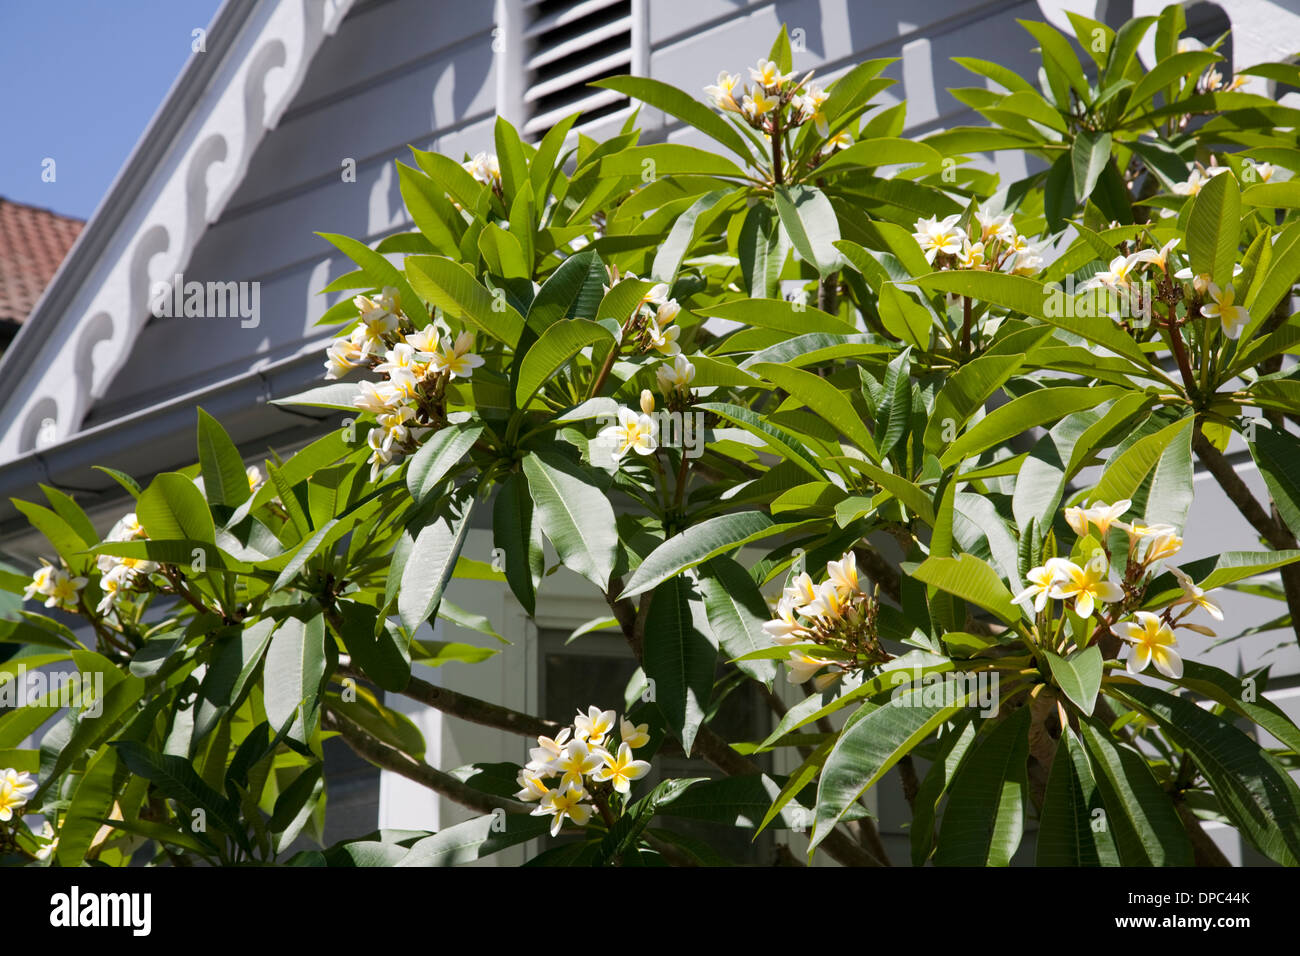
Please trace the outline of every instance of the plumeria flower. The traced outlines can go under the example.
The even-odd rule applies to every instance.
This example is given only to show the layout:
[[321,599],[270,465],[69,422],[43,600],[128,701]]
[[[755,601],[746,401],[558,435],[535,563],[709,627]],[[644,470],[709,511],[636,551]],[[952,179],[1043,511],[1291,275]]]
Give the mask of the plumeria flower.
[[845,601],[840,591],[832,581],[825,581],[818,587],[815,599],[807,605],[798,609],[799,613],[806,617],[815,618],[821,618],[828,622],[837,620],[842,617],[845,610]]
[[1080,285],[1079,290],[1083,291],[1103,287],[1118,290],[1127,288],[1131,282],[1131,275],[1135,266],[1141,261],[1136,253],[1128,256],[1117,256],[1111,261],[1107,270],[1098,273]]
[[1020,275],[1035,275],[1043,269],[1046,261],[1036,250],[1017,254],[1011,274]]
[[1067,560],[1057,558],[1047,564],[1055,572],[1055,579],[1049,594],[1053,599],[1064,600],[1073,599],[1076,613],[1083,618],[1091,616],[1097,602],[1111,603],[1122,600],[1124,596],[1122,588],[1108,579],[1109,566],[1101,560],[1089,561],[1083,568]]
[[560,756],[556,761],[554,769],[562,774],[561,787],[576,787],[581,789],[584,777],[599,768],[603,762],[603,750],[590,748],[584,740],[575,739],[568,742]]
[[43,862],[49,860],[58,847],[59,841],[51,822],[47,820],[43,822],[40,835],[46,842],[38,848],[35,854],[36,859]]
[[1183,591],[1183,596],[1174,602],[1175,605],[1187,603],[1196,608],[1201,608],[1218,621],[1224,621],[1224,616],[1222,610],[1214,601],[1210,600],[1203,589],[1196,585],[1192,579],[1183,570],[1171,566],[1170,570],[1178,581]]
[[101,577],[100,582],[102,596],[97,608],[99,615],[105,615],[112,609],[121,590],[129,584],[130,570],[124,564],[120,564]]
[[1193,169],[1185,181],[1173,184],[1172,191],[1177,195],[1190,197],[1198,194],[1209,177],[1202,173],[1200,169]]
[[1065,518],[1070,527],[1081,537],[1088,533],[1090,524],[1096,526],[1100,536],[1104,539],[1109,533],[1111,527],[1118,523],[1118,519],[1132,506],[1131,500],[1125,499],[1110,505],[1095,503],[1088,508],[1071,507],[1065,508]]
[[955,255],[961,252],[966,241],[966,233],[957,226],[961,214],[953,214],[940,221],[936,218],[918,219],[914,226],[914,237],[920,245],[928,262],[932,264],[937,254],[942,253]]
[[327,349],[327,357],[324,363],[327,379],[340,379],[357,366],[362,358],[361,348],[349,339],[334,339]]
[[828,120],[823,110],[823,106],[829,95],[826,91],[815,85],[810,84],[803,95],[798,100],[798,105],[805,118],[812,121],[819,136],[826,138],[829,134],[829,127]]
[[[1189,266],[1178,271],[1173,275],[1177,279],[1192,283],[1193,289],[1198,295],[1204,296],[1207,292],[1211,283],[1211,277],[1208,273],[1193,274]],[[1239,264],[1235,264],[1233,271],[1234,278],[1242,273],[1243,267]]]
[[1008,214],[996,216],[981,209],[976,211],[975,216],[981,228],[981,241],[987,243],[994,239],[999,239],[1009,242],[1013,242],[1017,235],[1012,222],[1012,216]]
[[552,837],[557,836],[562,828],[563,820],[567,817],[579,826],[585,826],[591,816],[591,807],[581,802],[587,795],[583,787],[570,785],[562,789],[553,789],[548,791],[531,815],[542,816],[549,814],[553,816],[550,832]]
[[246,468],[246,476],[248,483],[250,493],[256,493],[262,486],[265,482],[265,477],[259,467],[255,465],[251,465]]
[[[787,681],[793,685],[800,685],[813,678],[816,673],[824,667],[833,663],[829,660],[815,658],[798,651],[791,651],[789,659],[785,661],[787,672]],[[815,683],[819,690],[823,689],[838,680],[839,674],[823,675],[824,681],[821,677]]]
[[620,737],[622,742],[634,750],[645,746],[650,740],[649,727],[648,723],[636,725],[625,718],[620,718]]
[[404,341],[415,353],[416,360],[421,363],[426,363],[432,359],[433,353],[437,352],[440,336],[439,331],[435,325],[431,324],[423,328],[404,336]]
[[661,326],[656,322],[652,322],[647,326],[651,347],[662,354],[673,358],[682,352],[678,341],[682,327],[675,325]]
[[704,91],[711,99],[715,107],[725,111],[740,112],[742,107],[736,98],[736,89],[740,82],[740,76],[723,71],[719,73],[716,84],[704,87]]
[[575,739],[585,742],[592,746],[603,746],[605,740],[612,731],[616,720],[616,712],[612,710],[602,711],[594,706],[590,706],[586,715],[579,713],[574,721]]
[[21,772],[11,768],[0,770],[0,822],[8,823],[12,820],[15,812],[22,809],[37,789],[37,785],[28,772]]
[[521,788],[515,795],[517,799],[527,802],[541,801],[551,789],[545,783],[542,777],[537,771],[522,767],[517,776],[517,782]]
[[777,618],[763,623],[762,628],[776,643],[781,644],[797,643],[808,633],[807,629],[795,619],[793,606],[787,600],[781,600],[777,606]]
[[376,366],[374,371],[381,374],[389,375],[398,370],[405,370],[411,372],[417,377],[423,377],[426,362],[421,361],[415,348],[407,342],[401,342],[386,351],[384,362]]
[[541,736],[537,737],[539,747],[530,750],[530,767],[534,769],[549,769],[561,755],[571,733],[571,728],[565,727],[552,738]]
[[1261,182],[1266,182],[1270,181],[1276,171],[1276,167],[1270,163],[1259,163],[1251,162],[1248,166],[1250,176],[1255,180]]
[[827,561],[827,571],[830,582],[840,592],[845,596],[861,590],[858,572],[856,565],[856,553],[851,551],[844,554],[840,561]]
[[1181,659],[1175,650],[1176,638],[1171,628],[1154,613],[1139,610],[1135,614],[1136,622],[1126,622],[1115,625],[1116,631],[1120,637],[1133,645],[1127,664],[1128,673],[1135,675],[1142,672],[1152,661],[1161,673],[1170,678],[1176,679],[1182,677],[1183,667]]
[[853,144],[852,134],[846,129],[840,131],[826,140],[825,150],[832,153],[834,150],[847,148]]
[[500,167],[498,157],[494,154],[480,152],[470,160],[461,165],[480,183],[494,187],[500,184]]
[[779,102],[779,98],[766,95],[761,89],[755,89],[752,94],[745,95],[742,104],[742,112],[752,120],[765,115],[775,109]]
[[474,335],[469,332],[463,332],[457,338],[453,346],[445,346],[435,353],[431,363],[435,371],[448,374],[451,379],[459,377],[469,379],[472,375],[473,369],[484,365],[484,359],[471,351],[474,345]]
[[957,260],[959,267],[963,269],[976,269],[983,265],[985,259],[983,242],[970,243],[969,239],[965,239],[962,251],[958,253]]
[[622,742],[619,747],[616,755],[605,754],[603,758],[605,766],[595,772],[592,778],[598,782],[611,782],[615,790],[624,795],[629,794],[631,782],[645,776],[651,768],[650,762],[634,759],[631,747],[627,742]]
[[384,468],[393,462],[400,454],[390,447],[385,447],[383,429],[376,428],[367,433],[367,444],[373,452],[367,462],[371,465],[370,477],[372,482],[377,481]]
[[1228,284],[1225,289],[1221,289],[1212,281],[1208,287],[1208,293],[1213,303],[1205,305],[1201,308],[1201,314],[1208,318],[1219,318],[1224,334],[1231,339],[1237,339],[1250,320],[1250,315],[1245,307],[1235,304],[1235,292],[1233,284]]
[[1145,525],[1138,522],[1127,523],[1118,521],[1114,524],[1125,531],[1132,539],[1136,540],[1176,532],[1175,528],[1171,525],[1160,523],[1149,525]]
[[783,600],[787,601],[791,606],[800,606],[812,603],[817,598],[817,589],[809,574],[805,571],[796,576],[789,587],[785,588],[783,594]]
[[1150,543],[1144,559],[1149,563],[1173,556],[1181,550],[1183,539],[1174,532],[1167,532],[1156,535],[1149,539]]
[[675,299],[668,298],[658,304],[655,313],[655,322],[661,327],[666,326],[675,320],[681,311],[681,307]]
[[353,405],[363,411],[378,415],[385,414],[391,411],[396,402],[397,396],[388,384],[377,387],[374,383],[362,380],[359,384],[359,391],[353,400]]
[[81,590],[88,582],[86,577],[71,577],[67,572],[56,568],[51,573],[47,599],[44,603],[46,608],[57,608],[72,609],[76,607]]
[[33,573],[31,582],[26,585],[24,592],[24,601],[31,600],[38,596],[48,597],[51,592],[52,584],[52,576],[55,570],[52,565],[42,559],[42,566]]
[[1167,271],[1168,258],[1173,249],[1182,240],[1176,236],[1170,240],[1158,250],[1142,250],[1134,254],[1138,261],[1152,264],[1162,271]]
[[415,409],[408,405],[403,405],[377,416],[378,430],[383,434],[379,444],[386,451],[391,451],[394,445],[404,445],[412,436],[412,430],[407,423],[416,416]]
[[130,541],[145,538],[147,535],[135,512],[127,512],[114,526],[106,540],[113,541]]
[[395,368],[390,371],[386,390],[392,397],[391,402],[407,402],[416,400],[420,378],[409,368]]
[[695,367],[684,355],[680,353],[673,357],[672,362],[662,362],[656,369],[656,375],[661,391],[669,395],[675,391],[688,392],[695,375]]
[[1054,571],[1045,566],[1034,568],[1027,572],[1026,577],[1029,586],[1017,594],[1013,599],[1013,603],[1022,604],[1032,598],[1034,599],[1034,610],[1041,613],[1045,608],[1055,577]]
[[614,449],[611,453],[611,459],[616,462],[621,461],[629,450],[633,450],[642,456],[654,453],[658,446],[657,439],[657,423],[654,418],[647,414],[640,415],[625,407],[620,407],[618,411],[619,423],[603,429],[598,436],[598,440],[614,444]]
[[793,77],[793,72],[786,74],[781,74],[779,67],[774,61],[763,59],[758,61],[757,67],[751,67],[749,70],[752,81],[760,84],[767,89],[773,89],[784,83]]

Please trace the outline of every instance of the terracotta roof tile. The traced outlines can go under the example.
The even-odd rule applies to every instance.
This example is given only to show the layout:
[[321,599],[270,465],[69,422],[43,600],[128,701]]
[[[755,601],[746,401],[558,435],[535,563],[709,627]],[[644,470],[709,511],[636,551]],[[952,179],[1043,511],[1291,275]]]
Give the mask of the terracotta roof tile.
[[84,225],[83,221],[63,216],[50,211],[0,198],[0,323],[20,323],[26,319]]

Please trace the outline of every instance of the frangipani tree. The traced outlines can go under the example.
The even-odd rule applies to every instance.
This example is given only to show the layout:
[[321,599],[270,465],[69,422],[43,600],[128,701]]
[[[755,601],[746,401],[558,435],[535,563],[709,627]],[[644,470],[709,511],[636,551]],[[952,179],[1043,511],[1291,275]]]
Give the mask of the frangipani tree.
[[[556,864],[712,864],[717,852],[673,828],[674,813],[752,829],[809,828],[809,851],[848,865],[889,863],[863,798],[894,769],[910,804],[913,863],[1007,864],[1036,818],[1038,863],[1077,865],[1222,863],[1200,821],[1224,820],[1276,862],[1300,860],[1300,794],[1287,772],[1300,748],[1300,730],[1263,695],[1267,673],[1232,674],[1198,661],[1198,638],[1225,617],[1214,592],[1297,561],[1288,417],[1300,411],[1284,356],[1300,342],[1285,305],[1300,270],[1290,226],[1295,145],[1274,111],[1208,77],[1213,51],[1143,69],[1133,52],[1154,25],[1159,48],[1176,48],[1183,25],[1174,9],[1111,31],[1085,20],[1098,84],[1050,26],[1028,25],[1045,52],[1040,89],[993,64],[970,63],[1009,92],[960,94],[998,126],[903,139],[904,107],[874,108],[888,61],[864,62],[826,86],[793,70],[786,34],[745,78],[724,73],[701,99],[646,77],[601,82],[678,118],[719,148],[641,143],[634,121],[601,144],[561,123],[533,146],[499,120],[494,153],[459,161],[419,150],[398,175],[416,229],[377,245],[326,234],[358,267],[327,287],[347,294],[321,321],[341,329],[325,359],[330,384],[284,401],[343,411],[346,423],[292,456],[250,471],[217,421],[200,412],[197,466],[140,484],[114,472],[136,505],[104,539],[68,495],[44,488],[49,505],[19,504],[58,555],[30,578],[6,574],[0,584],[85,619],[80,632],[33,610],[2,626],[4,639],[31,647],[2,668],[66,661],[106,677],[89,708],[46,698],[0,716],[0,749],[15,765],[0,781],[0,822],[13,860],[65,864],[151,860],[355,865],[450,862],[572,832],[535,861]],[[506,585],[529,615],[547,588],[547,556],[589,581],[640,669],[626,701],[597,701],[564,725],[462,694],[453,674],[481,656],[418,634],[434,616],[492,634],[491,625],[453,604],[458,575],[480,573],[462,552],[474,514],[488,514]],[[378,833],[289,857],[288,847],[326,812],[320,743],[337,733],[363,756],[484,814],[436,834]],[[427,765],[420,731],[378,694],[404,694],[449,714],[537,741],[525,763],[445,770]],[[1238,503],[1270,549],[1182,560],[1195,451]],[[726,741],[711,725],[715,703],[738,680],[770,686],[781,675],[808,695],[789,708],[771,694],[777,724],[764,741]],[[1246,492],[1221,454],[1230,430],[1246,431],[1273,495],[1271,514]],[[1051,165],[1006,188],[962,153],[1019,148]],[[727,775],[643,784],[652,758],[677,747]],[[795,747],[798,770],[771,778],[750,757]],[[460,660],[437,689],[411,674],[412,662]],[[1156,148],[1143,133],[1161,126],[1188,139]],[[13,750],[51,717],[39,752]]]

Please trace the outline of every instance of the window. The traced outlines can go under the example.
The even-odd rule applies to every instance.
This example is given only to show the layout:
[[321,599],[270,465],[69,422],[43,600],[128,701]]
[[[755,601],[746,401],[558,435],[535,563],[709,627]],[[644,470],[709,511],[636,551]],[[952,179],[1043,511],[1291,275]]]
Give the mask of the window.
[[587,124],[620,111],[629,105],[626,95],[589,86],[595,80],[635,72],[634,45],[637,0],[523,0],[523,136],[539,140],[552,126],[574,111],[582,114],[577,124]]

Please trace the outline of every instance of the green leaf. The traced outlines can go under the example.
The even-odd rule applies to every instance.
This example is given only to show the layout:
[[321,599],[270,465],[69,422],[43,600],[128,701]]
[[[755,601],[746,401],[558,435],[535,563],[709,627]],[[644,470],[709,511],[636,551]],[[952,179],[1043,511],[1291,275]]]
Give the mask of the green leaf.
[[304,744],[308,741],[318,713],[320,686],[326,670],[324,616],[318,614],[305,621],[297,617],[287,617],[276,630],[266,654],[263,680],[267,720],[277,729],[289,727],[288,736]]
[[1103,671],[1103,662],[1100,649],[1095,644],[1065,659],[1048,651],[1043,652],[1054,679],[1065,695],[1088,716],[1092,715],[1100,688]]
[[742,136],[720,116],[707,106],[676,87],[647,77],[631,76],[617,76],[594,81],[589,85],[615,90],[645,103],[681,120],[726,146],[746,161],[750,160],[751,152]]
[[901,290],[892,281],[881,285],[877,306],[881,321],[888,332],[903,341],[919,349],[926,349],[929,344],[932,320],[928,311],[912,299],[911,295]]
[[118,767],[117,751],[106,745],[92,758],[78,783],[58,834],[58,844],[54,854],[59,866],[80,866],[101,826],[100,820],[110,816],[117,793],[114,780]]
[[900,760],[938,728],[959,713],[965,705],[965,697],[955,701],[927,702],[922,688],[904,690],[900,688],[893,693],[888,703],[882,706],[866,705],[856,713],[842,732],[826,761],[818,786],[814,831],[810,841],[810,851],[820,844],[861,795],[876,783]]
[[696,238],[701,226],[709,221],[708,214],[721,202],[725,206],[734,193],[731,189],[720,189],[705,194],[700,197],[678,216],[668,234],[658,249],[651,268],[651,278],[667,283],[671,287],[675,281],[682,262]]
[[246,831],[233,804],[203,781],[184,757],[160,754],[133,740],[121,740],[113,743],[121,760],[134,775],[148,779],[163,796],[176,800],[181,806],[190,811],[201,809],[247,852],[251,850]]
[[405,261],[405,267],[414,288],[426,299],[445,311],[449,320],[469,322],[480,330],[512,347],[518,343],[525,321],[503,296],[494,296],[463,266],[454,260],[439,256],[408,256]]
[[792,302],[781,299],[752,299],[748,298],[712,305],[701,309],[702,314],[743,323],[753,327],[770,329],[797,334],[817,332],[837,334],[853,334],[858,331],[854,326],[837,317],[805,304]]
[[758,363],[749,367],[787,392],[847,437],[873,460],[881,460],[874,439],[846,394],[826,379],[811,372],[774,363]]
[[982,737],[969,757],[963,762],[952,783],[942,819],[934,861],[936,865],[977,866],[1009,866],[1023,836],[1025,799],[1027,787],[1026,768],[1029,744],[1030,708],[1025,705],[996,724],[993,729]]
[[778,293],[780,276],[789,252],[788,240],[779,225],[779,219],[772,204],[764,201],[756,204],[749,209],[742,224],[738,245],[738,253],[745,285],[752,299],[770,299]]
[[198,408],[198,452],[206,497],[210,504],[236,507],[244,502],[250,495],[250,488],[244,465],[236,447],[220,423],[201,408]]
[[268,830],[278,835],[275,844],[276,853],[283,852],[297,837],[309,820],[324,792],[323,769],[322,764],[312,764],[305,768],[277,797],[271,817],[267,824]]
[[584,348],[597,345],[612,346],[615,340],[607,328],[587,320],[574,319],[554,323],[545,330],[524,356],[515,393],[516,402],[519,407],[525,407],[534,394],[574,356]]
[[1137,441],[1108,464],[1099,481],[1089,496],[1090,500],[1111,503],[1132,497],[1154,467],[1167,447],[1193,426],[1193,418],[1189,416]]
[[[1044,65],[1050,77],[1053,66],[1058,70],[1084,103],[1090,102],[1090,88],[1078,59],[1065,36],[1047,23],[1024,20],[1016,21],[1039,42]],[[1058,108],[1065,109],[1069,107],[1068,98],[1063,97],[1054,87]]]
[[1104,801],[1106,826],[1114,839],[1122,866],[1191,866],[1193,858],[1191,845],[1170,798],[1153,777],[1145,759],[1129,745],[1116,741],[1104,726],[1090,721],[1079,724],[1096,783]]
[[762,439],[775,454],[791,461],[819,481],[828,479],[817,463],[813,454],[801,440],[792,434],[768,422],[766,418],[755,413],[748,408],[728,403],[706,402],[697,404],[696,408],[703,411],[712,411]]
[[719,515],[689,527],[660,544],[632,573],[619,599],[629,598],[655,587],[662,582],[712,558],[737,550],[741,545],[782,529],[766,515],[756,510]]
[[779,185],[774,188],[773,199],[782,224],[795,249],[803,260],[812,266],[824,278],[843,266],[844,261],[834,243],[841,239],[837,217],[829,199],[815,187],[803,185],[789,186]]
[[1119,859],[1109,828],[1105,823],[1103,802],[1083,745],[1068,726],[1063,731],[1051,768],[1043,805],[1037,839],[1036,866],[1116,866]]
[[1272,498],[1283,521],[1293,534],[1300,533],[1300,442],[1291,434],[1279,429],[1256,427],[1254,431],[1254,441],[1248,443],[1249,447]]
[[1071,157],[1075,202],[1080,203],[1087,197],[1091,195],[1101,173],[1110,159],[1111,151],[1111,134],[1104,132],[1079,131],[1076,135],[1071,148]]
[[483,432],[483,425],[450,425],[437,432],[424,443],[410,460],[406,472],[406,486],[415,502],[420,505],[435,491],[449,472],[461,461]]
[[397,599],[397,611],[403,626],[412,632],[433,615],[454,572],[456,563],[469,532],[475,501],[474,497],[465,497],[457,515],[443,514],[420,528],[401,572],[401,584]]
[[912,577],[979,606],[994,614],[1007,624],[1011,624],[1021,618],[1020,608],[1012,602],[1012,595],[996,571],[987,563],[974,555],[964,553],[954,557],[930,557],[910,573]]
[[538,334],[553,324],[569,317],[590,319],[596,317],[598,306],[604,294],[603,284],[610,278],[599,255],[593,250],[584,250],[563,261],[544,282],[534,298],[526,316],[528,327]]
[[1127,390],[1118,386],[1060,386],[1033,391],[995,409],[956,439],[941,456],[940,463],[945,469],[1049,422],[1055,422],[1067,415],[1121,397]]
[[729,177],[739,179],[747,178],[745,172],[731,161],[713,152],[678,143],[663,143],[654,145],[630,147],[600,160],[600,177],[634,176],[643,179],[647,176],[654,179],[670,176],[700,175]]
[[[212,517],[203,496],[190,478],[177,472],[159,474],[141,494],[136,505],[138,519],[151,539],[190,539],[210,543],[215,543],[215,529]],[[240,476],[247,489],[247,477]]]
[[398,290],[401,308],[420,328],[429,322],[429,314],[423,303],[412,288],[403,272],[377,251],[371,249],[364,243],[344,235],[321,232],[317,234],[331,243],[365,271],[377,288],[392,286]]
[[[757,586],[744,567],[731,558],[719,556],[703,563],[698,581],[710,627],[723,652],[734,660],[771,643],[761,626],[773,616]],[[752,661],[737,661],[737,667],[753,679],[770,686],[777,670],[771,661],[756,660]]]
[[1232,271],[1237,258],[1241,213],[1240,191],[1234,174],[1229,172],[1210,178],[1195,197],[1187,221],[1186,244],[1191,260],[1190,264],[1194,274],[1209,274],[1214,282],[1224,287],[1232,281]]
[[614,512],[605,496],[578,467],[552,451],[533,451],[523,458],[523,468],[542,529],[555,547],[560,559],[566,566],[587,578],[602,591],[607,590],[614,565],[618,542]]
[[342,620],[339,634],[354,664],[383,690],[399,693],[408,686],[411,673],[411,659],[406,640],[397,627],[379,625],[377,608],[353,601],[340,600],[337,606]]
[[646,676],[654,682],[655,702],[668,724],[681,741],[688,757],[707,708],[712,691],[717,652],[706,636],[695,627],[691,608],[692,584],[684,575],[661,582],[653,594],[646,623],[643,653],[643,665]]
[[535,614],[536,591],[543,573],[543,545],[541,525],[534,514],[534,507],[524,475],[513,471],[499,488],[493,511],[493,545],[504,553],[504,574],[512,591],[529,616]]
[[1121,695],[1158,723],[1173,742],[1190,753],[1211,786],[1223,811],[1259,851],[1280,864],[1293,866],[1300,862],[1300,790],[1276,761],[1254,741],[1229,722],[1187,700],[1145,685],[1127,685]]
[[396,863],[388,864],[403,867],[431,867],[454,866],[484,858],[505,848],[543,836],[547,833],[549,825],[548,818],[508,813],[503,816],[499,814],[489,814],[447,827],[436,834],[417,841]]

